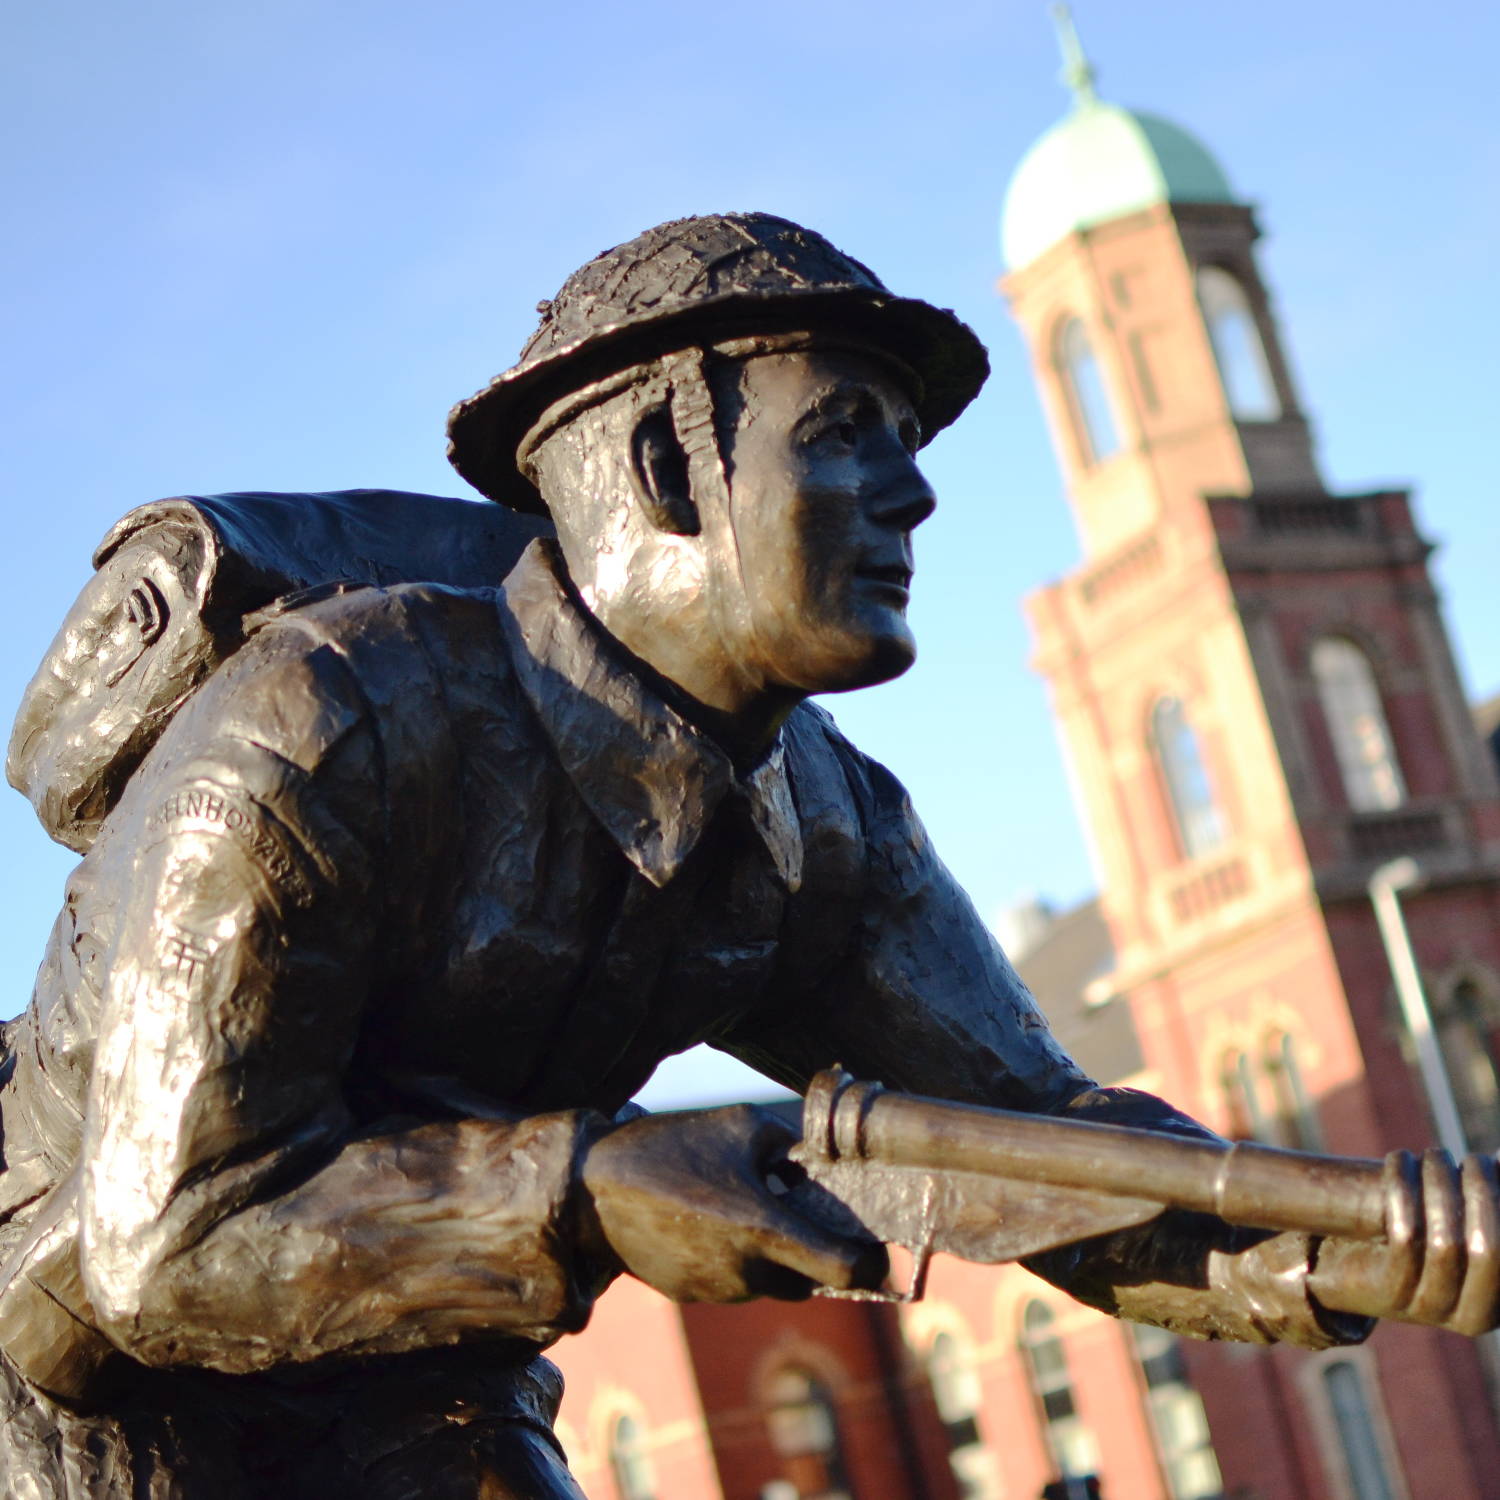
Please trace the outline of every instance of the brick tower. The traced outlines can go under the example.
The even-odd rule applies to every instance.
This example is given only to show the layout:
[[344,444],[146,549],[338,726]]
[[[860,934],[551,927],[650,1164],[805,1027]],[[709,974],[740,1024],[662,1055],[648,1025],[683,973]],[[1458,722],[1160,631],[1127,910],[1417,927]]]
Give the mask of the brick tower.
[[[1412,1064],[1367,886],[1379,866],[1410,854],[1420,869],[1404,905],[1457,1107],[1472,1149],[1500,1147],[1500,791],[1469,714],[1406,492],[1334,494],[1324,484],[1269,292],[1255,265],[1256,217],[1200,142],[1167,121],[1102,102],[1070,25],[1064,31],[1073,110],[1035,144],[1014,175],[1004,207],[1005,294],[1026,337],[1081,537],[1083,562],[1027,601],[1036,641],[1097,860],[1117,968],[1098,988],[1128,1001],[1141,1039],[1147,1084],[1229,1134],[1371,1157],[1434,1139],[1427,1096]],[[1200,1349],[1192,1357],[1228,1490],[1282,1497],[1477,1496],[1499,1493],[1500,1440],[1478,1350],[1458,1338],[1391,1326],[1363,1350],[1317,1356]],[[1289,1435],[1282,1454],[1265,1441],[1273,1429]]]

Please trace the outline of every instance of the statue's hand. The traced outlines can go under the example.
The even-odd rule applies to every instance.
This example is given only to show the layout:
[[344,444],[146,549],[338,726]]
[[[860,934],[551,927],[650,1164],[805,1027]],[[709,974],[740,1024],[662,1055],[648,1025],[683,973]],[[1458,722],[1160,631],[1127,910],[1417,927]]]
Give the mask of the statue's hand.
[[1384,1241],[1324,1240],[1307,1285],[1324,1307],[1425,1324],[1475,1336],[1500,1326],[1500,1178],[1494,1157],[1469,1156],[1458,1169],[1445,1151],[1429,1150],[1420,1157],[1397,1151],[1386,1159],[1387,1237]]
[[626,1270],[677,1301],[731,1302],[762,1294],[794,1299],[808,1296],[815,1286],[877,1287],[888,1269],[885,1251],[877,1242],[838,1237],[789,1210],[767,1183],[767,1175],[796,1139],[795,1133],[767,1110],[745,1105],[684,1113],[647,1116],[619,1127],[592,1145],[582,1165],[582,1183],[604,1238]]

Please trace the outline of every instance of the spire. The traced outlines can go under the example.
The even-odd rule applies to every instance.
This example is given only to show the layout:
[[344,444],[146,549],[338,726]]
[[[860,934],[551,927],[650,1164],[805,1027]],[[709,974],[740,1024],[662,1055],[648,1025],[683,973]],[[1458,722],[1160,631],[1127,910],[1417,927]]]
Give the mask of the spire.
[[1063,3],[1056,3],[1050,6],[1063,59],[1062,80],[1073,92],[1076,108],[1098,102],[1095,87],[1095,72],[1080,42],[1069,5]]

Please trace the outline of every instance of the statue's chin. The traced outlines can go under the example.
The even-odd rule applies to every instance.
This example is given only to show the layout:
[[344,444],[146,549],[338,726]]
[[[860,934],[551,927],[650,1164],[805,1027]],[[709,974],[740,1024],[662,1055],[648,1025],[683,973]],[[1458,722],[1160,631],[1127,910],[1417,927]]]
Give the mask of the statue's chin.
[[811,693],[834,693],[851,691],[880,684],[902,675],[915,662],[916,644],[908,631],[898,634],[883,635],[870,641],[862,652],[852,653],[842,662],[830,663],[822,675],[822,681],[807,690]]

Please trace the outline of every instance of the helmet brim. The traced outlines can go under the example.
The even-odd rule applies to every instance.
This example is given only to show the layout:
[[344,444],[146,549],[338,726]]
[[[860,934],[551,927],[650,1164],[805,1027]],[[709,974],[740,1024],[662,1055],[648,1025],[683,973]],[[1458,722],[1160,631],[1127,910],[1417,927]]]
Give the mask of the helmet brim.
[[552,402],[637,363],[643,363],[699,339],[716,343],[756,334],[783,332],[828,333],[887,351],[916,374],[921,388],[911,392],[924,444],[958,417],[979,391],[990,371],[987,352],[975,333],[951,311],[870,289],[844,287],[758,294],[736,291],[648,317],[621,320],[500,373],[486,388],[452,408],[448,423],[448,458],[458,473],[482,495],[521,511],[546,512],[540,494],[516,465],[517,449],[528,431]]

